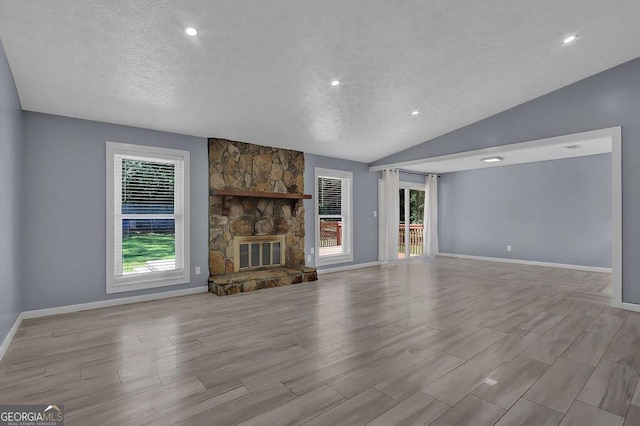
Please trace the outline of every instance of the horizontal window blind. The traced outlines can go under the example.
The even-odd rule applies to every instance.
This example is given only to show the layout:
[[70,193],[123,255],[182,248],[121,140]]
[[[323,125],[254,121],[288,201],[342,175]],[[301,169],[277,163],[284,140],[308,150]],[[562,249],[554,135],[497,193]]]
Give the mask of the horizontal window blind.
[[161,163],[154,161],[145,161],[136,159],[122,158],[122,213],[173,213],[175,202],[175,173],[176,163]]
[[342,205],[343,195],[342,191],[343,183],[343,179],[328,177],[318,177],[318,215],[342,215]]

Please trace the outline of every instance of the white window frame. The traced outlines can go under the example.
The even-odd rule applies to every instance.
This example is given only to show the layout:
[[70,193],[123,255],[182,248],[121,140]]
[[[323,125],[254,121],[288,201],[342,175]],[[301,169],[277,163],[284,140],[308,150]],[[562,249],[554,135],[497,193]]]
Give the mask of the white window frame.
[[[314,183],[315,191],[314,195],[315,234],[315,266],[321,266],[351,262],[353,261],[353,178],[353,173],[348,171],[320,168],[315,168],[314,175]],[[326,177],[346,180],[346,184],[342,188],[342,207],[343,229],[343,239],[344,253],[336,255],[326,256],[320,256],[320,226],[318,177]]]
[[[106,294],[162,287],[171,285],[186,284],[190,282],[190,151],[120,143],[107,141],[106,146],[106,234],[107,239],[106,256]],[[117,183],[116,178],[115,159],[116,155],[138,156],[142,159],[172,160],[182,163],[182,167],[177,169],[176,184],[182,186],[182,199],[177,199],[174,208],[174,217],[176,221],[176,237],[181,239],[181,248],[180,253],[176,252],[176,264],[182,264],[180,269],[132,275],[118,275],[116,268],[116,239],[117,227],[122,228],[122,213],[115,210],[120,208],[120,201],[115,197],[121,197],[121,182]],[[177,196],[180,191],[176,191]]]

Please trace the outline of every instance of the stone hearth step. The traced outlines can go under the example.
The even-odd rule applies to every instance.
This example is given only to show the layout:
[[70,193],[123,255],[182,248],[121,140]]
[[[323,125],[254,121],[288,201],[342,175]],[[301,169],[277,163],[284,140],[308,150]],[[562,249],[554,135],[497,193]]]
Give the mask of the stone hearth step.
[[209,291],[219,296],[234,294],[244,292],[248,292],[266,288],[271,288],[306,282],[314,281],[318,280],[316,268],[306,267],[301,268],[274,268],[262,270],[257,270],[217,276],[213,277],[209,277]]

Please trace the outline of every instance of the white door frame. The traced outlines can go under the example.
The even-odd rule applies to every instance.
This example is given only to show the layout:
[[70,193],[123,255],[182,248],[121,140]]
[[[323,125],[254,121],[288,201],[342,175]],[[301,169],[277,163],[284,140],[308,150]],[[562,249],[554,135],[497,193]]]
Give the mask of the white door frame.
[[627,304],[622,301],[623,279],[623,261],[622,220],[622,137],[621,126],[607,129],[610,133],[612,145],[612,292],[611,307],[638,310],[639,306],[634,304]]
[[524,148],[530,146],[569,144],[577,143],[581,141],[602,138],[610,138],[612,149],[612,206],[612,288],[611,307],[640,311],[640,305],[622,301],[623,276],[622,225],[622,135],[621,126],[607,128],[553,137],[511,144],[423,159],[411,160],[404,162],[370,167],[369,171],[376,171],[386,168],[401,168],[422,163],[427,160],[432,161],[459,158],[480,154],[492,155],[497,150]]
[[[383,180],[378,178],[378,212],[380,213],[381,217],[378,223],[378,235],[382,235],[383,229],[382,230],[383,222],[382,217],[383,211],[386,207],[383,202],[384,191],[382,190]],[[421,184],[413,182],[409,182],[399,181],[399,189],[405,189],[405,195],[407,190],[417,190],[426,191],[426,184]],[[404,256],[406,257],[401,259],[397,258],[392,261],[404,261],[429,257],[424,253],[421,255],[410,256]],[[406,245],[406,239],[408,235],[405,227],[405,247]],[[379,261],[382,257],[381,252],[379,254]],[[405,213],[405,220],[406,218],[406,211]],[[407,206],[405,203],[405,209]],[[405,225],[409,225],[406,222]]]

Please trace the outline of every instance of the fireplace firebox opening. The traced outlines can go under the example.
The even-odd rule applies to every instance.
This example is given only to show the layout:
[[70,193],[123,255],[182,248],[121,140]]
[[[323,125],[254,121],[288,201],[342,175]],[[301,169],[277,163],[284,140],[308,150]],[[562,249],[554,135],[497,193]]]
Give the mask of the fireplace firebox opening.
[[245,271],[254,269],[276,267],[281,267],[285,265],[285,235],[273,235],[257,236],[253,235],[251,236],[238,236],[234,237],[234,262],[235,272]]

